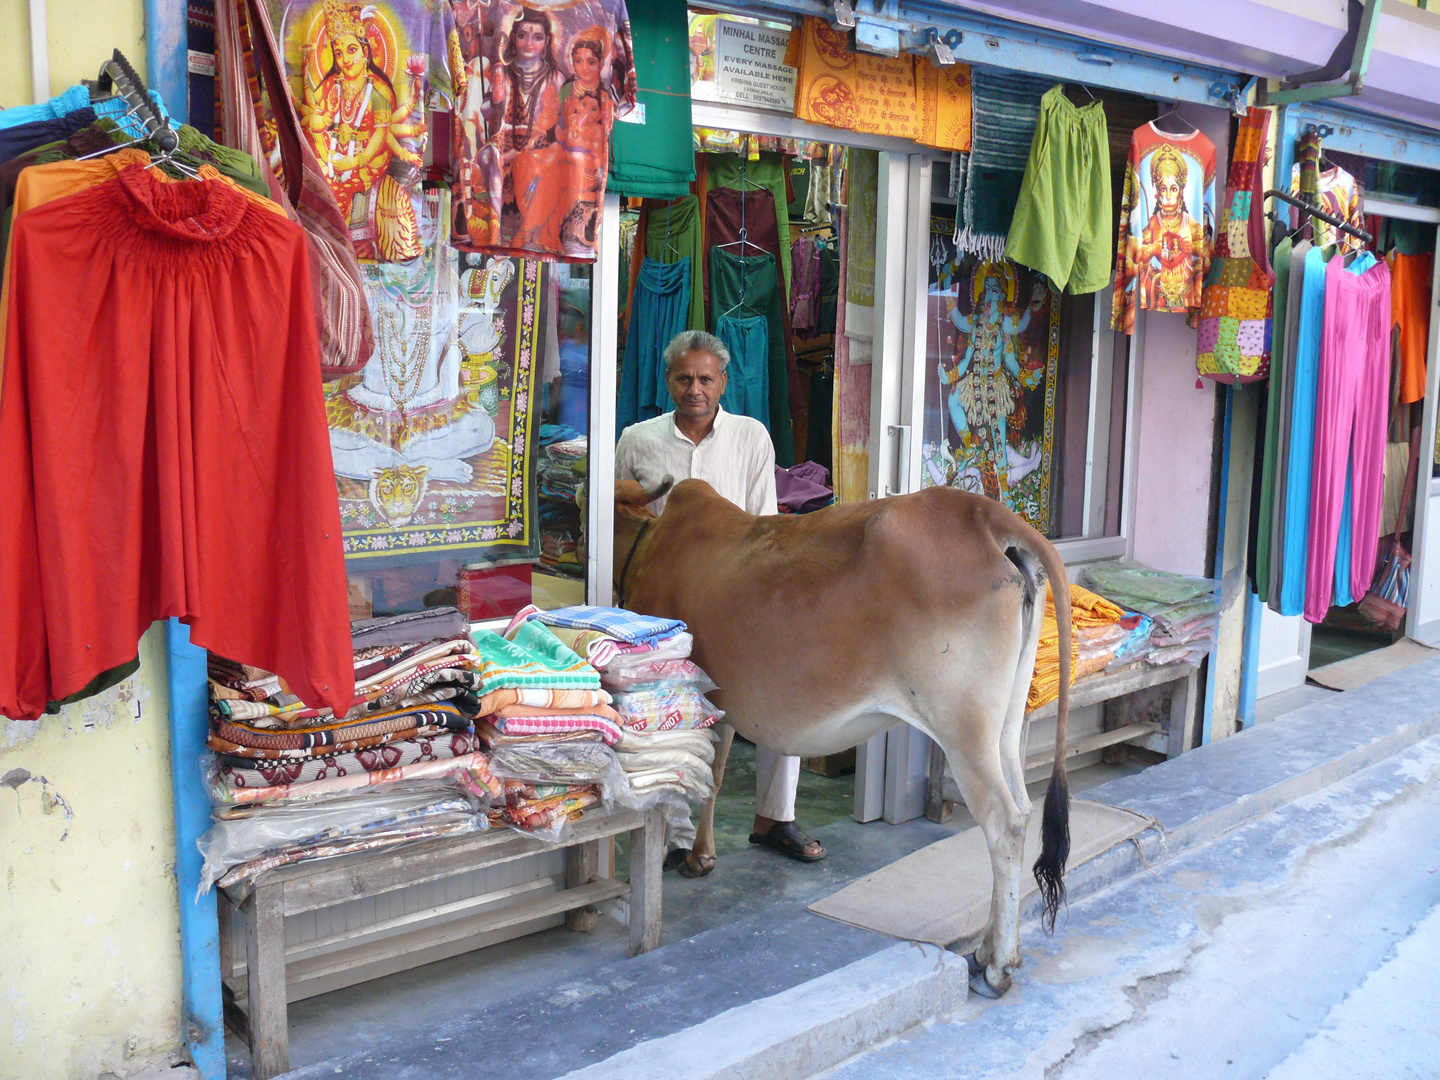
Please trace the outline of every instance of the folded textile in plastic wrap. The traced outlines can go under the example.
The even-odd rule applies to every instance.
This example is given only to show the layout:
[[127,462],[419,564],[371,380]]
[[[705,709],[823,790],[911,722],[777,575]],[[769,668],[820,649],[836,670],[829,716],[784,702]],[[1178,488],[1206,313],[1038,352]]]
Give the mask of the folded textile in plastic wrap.
[[634,646],[616,642],[615,655],[603,664],[597,662],[596,666],[606,672],[616,672],[631,667],[668,659],[685,659],[689,657],[693,648],[693,636],[687,632],[682,632],[656,642],[650,646]]
[[597,785],[554,785],[536,784],[520,781],[503,781],[503,804],[488,812],[491,825],[510,825],[544,839],[559,840],[563,833],[565,824],[582,816],[585,809],[602,802],[602,792]]
[[606,717],[589,714],[502,717],[497,715],[486,718],[489,724],[503,734],[514,735],[560,734],[576,730],[590,730],[598,732],[606,744],[612,744],[620,738],[621,726]]
[[342,798],[312,802],[260,806],[244,816],[216,820],[196,842],[204,859],[199,889],[202,894],[231,870],[271,853],[354,837],[363,831],[404,824],[452,822],[477,817],[479,807],[474,800],[461,794],[450,782],[419,790],[386,788],[351,793]]
[[[1059,630],[1053,595],[1048,588],[1042,628],[1026,705],[1027,711],[1032,711],[1057,698],[1059,691]],[[1071,666],[1072,681],[1082,677],[1080,647],[1081,635],[1091,630],[1108,627],[1122,620],[1126,614],[1118,607],[1104,598],[1077,585],[1070,585],[1070,596],[1072,615]],[[1102,668],[1109,658],[1096,664],[1093,655],[1087,674]]]
[[1150,605],[1175,605],[1209,596],[1219,589],[1219,581],[1160,571],[1133,561],[1098,563],[1087,567],[1082,574],[1086,585],[1102,595],[1133,610],[1148,614]]
[[601,731],[593,729],[577,729],[566,731],[529,733],[503,732],[486,719],[476,720],[475,731],[483,746],[488,749],[496,749],[504,746],[527,745],[564,741],[597,743],[603,741]]
[[599,783],[613,784],[620,779],[616,756],[610,747],[602,742],[553,741],[502,747],[491,752],[490,773],[499,780],[518,780],[543,783],[578,784]]
[[1130,562],[1088,566],[1082,576],[1099,591],[1127,608],[1146,616],[1152,623],[1147,636],[1141,641],[1128,642],[1116,655],[1128,663],[1142,660],[1156,666],[1172,663],[1196,663],[1208,653],[1217,639],[1219,618],[1218,582],[1208,579],[1168,573]]
[[664,690],[615,694],[614,705],[622,719],[623,726],[636,731],[666,731],[678,729],[704,728],[711,726],[725,714],[716,708],[695,688],[687,685]]
[[608,690],[619,693],[662,690],[688,685],[704,694],[719,688],[700,667],[687,659],[660,659],[637,664],[626,664],[602,672],[602,685]]

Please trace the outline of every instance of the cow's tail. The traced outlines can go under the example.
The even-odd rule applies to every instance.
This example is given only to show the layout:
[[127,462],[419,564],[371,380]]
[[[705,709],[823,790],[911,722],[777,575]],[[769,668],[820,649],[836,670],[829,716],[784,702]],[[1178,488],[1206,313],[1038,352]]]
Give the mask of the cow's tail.
[[1031,550],[1045,567],[1055,604],[1059,642],[1059,685],[1054,763],[1042,810],[1041,853],[1033,867],[1042,900],[1042,925],[1047,933],[1053,933],[1057,915],[1066,898],[1064,874],[1070,850],[1068,783],[1066,769],[1066,748],[1072,665],[1072,618],[1068,579],[1063,561],[1054,546],[1037,534],[1039,541]]

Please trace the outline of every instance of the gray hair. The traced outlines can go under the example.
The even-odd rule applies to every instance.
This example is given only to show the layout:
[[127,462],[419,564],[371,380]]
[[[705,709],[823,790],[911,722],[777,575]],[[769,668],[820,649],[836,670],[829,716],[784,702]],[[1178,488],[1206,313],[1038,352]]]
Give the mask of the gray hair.
[[691,352],[705,352],[715,357],[721,374],[725,373],[731,358],[728,349],[720,338],[705,331],[688,330],[678,333],[669,343],[663,353],[667,375],[677,360]]

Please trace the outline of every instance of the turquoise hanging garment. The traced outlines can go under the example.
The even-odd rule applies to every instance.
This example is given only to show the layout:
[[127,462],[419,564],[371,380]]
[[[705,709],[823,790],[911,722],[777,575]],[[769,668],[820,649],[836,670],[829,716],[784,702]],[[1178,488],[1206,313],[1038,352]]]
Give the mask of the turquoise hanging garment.
[[648,257],[643,260],[638,276],[617,400],[617,436],[634,423],[657,416],[673,408],[666,385],[664,370],[664,350],[674,336],[686,328],[691,297],[691,264],[688,257],[672,263],[662,263]]

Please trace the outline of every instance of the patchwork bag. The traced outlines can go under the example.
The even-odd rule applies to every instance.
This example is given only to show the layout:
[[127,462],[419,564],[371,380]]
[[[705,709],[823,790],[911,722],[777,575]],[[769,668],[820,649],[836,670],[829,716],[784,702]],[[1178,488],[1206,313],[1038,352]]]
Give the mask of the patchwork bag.
[[1264,230],[1262,153],[1266,143],[1270,115],[1267,109],[1252,109],[1240,120],[1228,176],[1224,212],[1209,272],[1204,283],[1198,328],[1197,374],[1223,383],[1242,383],[1268,378],[1272,328],[1274,275],[1268,261]]

